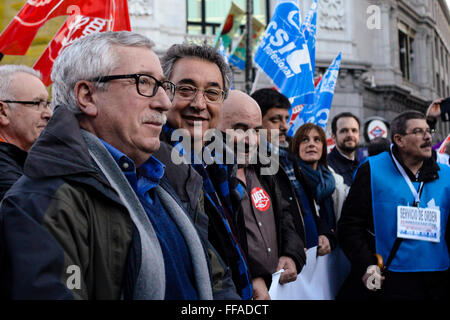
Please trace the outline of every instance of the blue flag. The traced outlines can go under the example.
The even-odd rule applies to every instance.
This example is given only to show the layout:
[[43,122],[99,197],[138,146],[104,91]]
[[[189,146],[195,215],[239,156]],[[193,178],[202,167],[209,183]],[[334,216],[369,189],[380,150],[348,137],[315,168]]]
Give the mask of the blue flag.
[[220,37],[219,41],[219,45],[217,49],[217,51],[223,58],[226,64],[229,64],[229,59],[226,53],[226,51],[222,40]]
[[300,31],[300,11],[296,1],[288,0],[279,0],[276,9],[261,41],[254,58],[255,64],[271,78],[274,83],[286,97],[291,98],[295,97],[305,103],[313,103],[314,97],[314,93],[313,72],[307,44],[303,35]]
[[314,0],[312,4],[304,22],[301,27],[301,31],[304,35],[306,41],[310,55],[312,70],[315,70],[315,56],[316,42],[317,20],[317,6],[318,8],[317,0]]
[[[220,38],[219,42],[219,46],[217,50],[217,51],[223,58],[225,63],[229,66],[229,58],[226,53],[226,52],[222,39]],[[233,83],[231,78],[230,81],[230,89],[233,89]]]
[[305,123],[315,123],[325,130],[327,126],[329,113],[331,107],[341,62],[342,56],[340,52],[326,72],[316,89],[314,103],[309,105],[305,105],[304,107],[289,129],[287,134],[289,137],[293,137],[298,128]]

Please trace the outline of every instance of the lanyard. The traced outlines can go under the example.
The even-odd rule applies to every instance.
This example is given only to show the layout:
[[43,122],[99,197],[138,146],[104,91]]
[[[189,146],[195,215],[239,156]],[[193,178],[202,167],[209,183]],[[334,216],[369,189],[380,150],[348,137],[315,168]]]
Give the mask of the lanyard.
[[393,152],[392,147],[394,145],[391,145],[391,151],[392,157],[397,168],[401,174],[408,185],[415,199],[414,206],[419,206],[421,193],[423,188],[424,182],[422,181],[419,186],[419,190],[417,192],[411,181],[409,177],[406,173],[404,169],[399,163],[396,158]]

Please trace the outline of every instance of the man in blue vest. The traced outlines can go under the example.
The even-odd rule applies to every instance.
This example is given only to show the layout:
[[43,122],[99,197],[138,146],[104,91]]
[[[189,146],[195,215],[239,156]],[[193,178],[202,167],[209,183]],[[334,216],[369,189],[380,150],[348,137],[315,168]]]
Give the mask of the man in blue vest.
[[390,152],[384,152],[370,159],[360,167],[343,208],[338,227],[340,245],[352,264],[352,271],[342,288],[339,297],[345,299],[380,297],[384,299],[442,299],[448,292],[449,267],[450,263],[448,245],[449,240],[448,219],[450,211],[450,171],[448,166],[438,165],[432,157],[431,145],[432,141],[431,131],[423,114],[413,111],[407,111],[395,118],[391,124],[391,139],[393,143]]

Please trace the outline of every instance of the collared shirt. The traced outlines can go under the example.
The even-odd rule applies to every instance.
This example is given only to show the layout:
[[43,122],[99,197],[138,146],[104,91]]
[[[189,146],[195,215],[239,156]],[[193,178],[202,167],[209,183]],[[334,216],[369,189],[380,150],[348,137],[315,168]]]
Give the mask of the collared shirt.
[[436,162],[432,157],[424,160],[422,166],[415,175],[404,163],[401,157],[397,146],[395,144],[392,149],[394,155],[397,160],[401,165],[412,182],[427,182],[432,181],[439,178],[438,172],[440,169]]
[[[278,254],[277,233],[274,213],[272,203],[270,196],[261,184],[253,168],[250,166],[245,168],[246,184],[240,181],[248,191],[244,193],[244,197],[242,201],[242,205],[244,213],[248,250],[248,259],[254,262],[249,265],[258,265],[260,270],[264,269],[268,274],[275,273],[278,262]],[[260,276],[254,274],[254,270],[251,270],[253,276]]]
[[198,295],[196,290],[192,263],[189,251],[185,241],[177,226],[160,202],[156,192],[156,188],[164,174],[164,170],[165,166],[158,160],[152,156],[146,162],[136,169],[135,163],[127,156],[106,142],[100,139],[123,172],[128,181],[138,197],[150,220],[157,236],[160,244],[164,259],[166,279],[166,286],[165,299],[170,300],[198,300]]

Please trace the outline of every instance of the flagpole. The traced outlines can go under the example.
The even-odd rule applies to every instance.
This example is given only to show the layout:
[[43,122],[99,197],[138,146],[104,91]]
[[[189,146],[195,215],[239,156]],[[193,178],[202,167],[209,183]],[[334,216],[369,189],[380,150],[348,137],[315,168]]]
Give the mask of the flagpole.
[[252,88],[250,94],[251,94],[256,91],[257,84],[259,80],[260,74],[261,72],[259,68],[257,68],[256,76],[255,77]]
[[247,0],[246,5],[247,12],[246,29],[247,34],[246,39],[246,54],[245,77],[245,89],[248,95],[249,93],[250,95],[252,88],[252,40],[252,36],[253,32],[252,27],[253,5],[253,0]]

